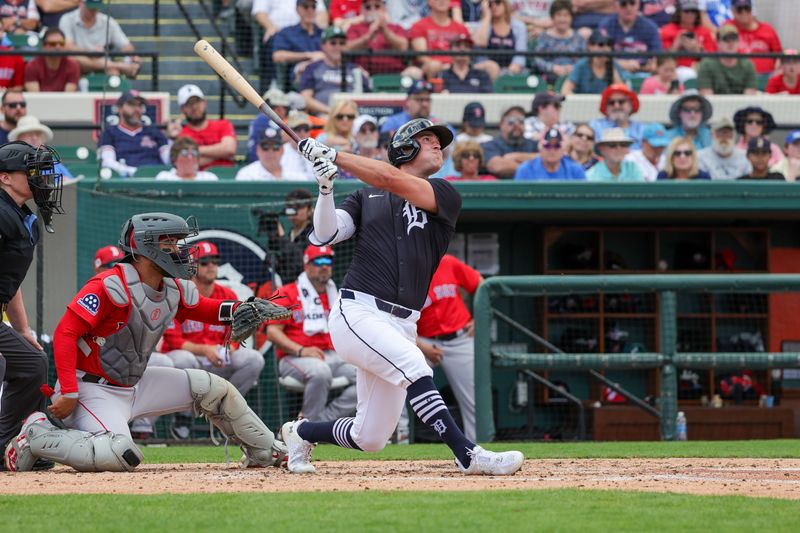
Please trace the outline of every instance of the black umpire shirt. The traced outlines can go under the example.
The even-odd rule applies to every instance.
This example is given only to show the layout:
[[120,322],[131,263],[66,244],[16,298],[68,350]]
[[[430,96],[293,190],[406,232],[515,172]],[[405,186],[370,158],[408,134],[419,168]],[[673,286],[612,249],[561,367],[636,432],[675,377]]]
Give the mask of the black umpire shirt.
[[442,257],[448,248],[461,207],[461,197],[452,184],[442,179],[431,179],[431,184],[436,198],[437,214],[433,215],[412,205],[403,198],[380,189],[368,187],[355,191],[338,207],[351,215],[357,229],[358,237],[353,260],[342,284],[343,288],[359,291],[414,310],[420,310],[424,304],[432,277]]
[[35,247],[39,239],[39,232],[36,217],[26,205],[19,207],[5,191],[0,190],[0,304],[7,304],[17,292],[33,259]]

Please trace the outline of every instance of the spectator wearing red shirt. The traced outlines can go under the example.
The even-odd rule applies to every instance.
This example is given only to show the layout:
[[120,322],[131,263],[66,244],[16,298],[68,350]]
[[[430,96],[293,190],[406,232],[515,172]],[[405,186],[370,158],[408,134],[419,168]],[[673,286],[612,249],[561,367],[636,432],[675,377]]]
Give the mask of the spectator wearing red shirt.
[[786,57],[781,60],[781,72],[773,76],[768,80],[765,91],[771,94],[791,94],[795,95],[800,94],[800,57],[797,50],[788,49],[784,53],[795,57]]
[[[663,46],[664,50],[677,51],[700,52],[713,52],[717,50],[716,39],[709,29],[703,25],[699,0],[681,0],[679,6],[673,15],[671,22],[663,26],[660,31]],[[678,57],[678,67],[692,67],[700,59],[685,57]]]
[[[18,55],[5,55],[0,57],[0,88],[13,89],[22,89],[24,81],[25,62],[22,56]],[[0,46],[0,50],[5,51],[12,51],[13,47]],[[5,37],[5,32],[0,29],[0,41]]]
[[346,31],[354,24],[364,22],[362,7],[362,0],[331,0],[328,9],[329,15],[333,25],[339,26]]
[[474,294],[483,279],[479,272],[464,263],[452,255],[446,254],[442,258],[436,271],[433,276],[417,327],[419,337],[417,343],[431,366],[442,366],[460,407],[463,420],[464,432],[468,439],[475,440],[474,358],[474,321],[461,296],[460,289],[470,294]]
[[[732,8],[734,13],[733,18],[724,24],[735,25],[739,31],[739,37],[740,41],[739,52],[746,54],[759,53],[780,53],[783,49],[780,39],[775,29],[768,23],[759,21],[752,13],[752,0],[732,0]],[[758,74],[769,74],[775,70],[775,60],[767,58],[751,58]]]
[[[386,50],[405,51],[409,50],[409,41],[406,31],[399,25],[390,23],[384,0],[364,0],[361,4],[361,15],[358,21],[351,24],[347,30],[347,42],[343,51],[349,52],[358,51],[382,51]],[[422,73],[417,67],[406,68],[403,59],[398,57],[378,57],[366,56],[355,59],[355,63],[371,74],[394,73],[402,72],[416,78],[420,78]]]
[[[469,34],[469,30],[462,24],[454,21],[450,16],[450,0],[428,0],[430,15],[420,20],[411,27],[409,37],[413,50],[422,53],[429,51],[444,51],[449,50],[451,42],[460,35]],[[420,55],[421,66],[426,76],[433,77],[453,61],[451,57],[438,55],[434,56]]]
[[172,139],[182,136],[188,136],[195,140],[199,147],[199,161],[201,170],[214,166],[233,166],[237,145],[236,134],[232,123],[226,119],[213,120],[207,118],[207,102],[202,91],[197,85],[187,84],[180,88],[177,95],[177,101],[181,111],[186,120],[186,124],[180,130],[175,122],[168,125],[168,136]]
[[[29,92],[76,92],[80,75],[80,64],[72,58],[61,56],[36,56],[28,62],[25,68],[24,78],[25,90]],[[65,45],[65,35],[57,28],[51,28],[46,31],[42,40],[43,50],[54,51],[62,49]]]
[[[277,302],[288,307],[296,306],[291,317],[283,321],[270,323],[267,331],[268,339],[275,344],[281,377],[290,376],[305,384],[302,411],[302,415],[310,421],[323,422],[354,415],[356,406],[356,368],[342,360],[334,350],[328,327],[328,316],[338,297],[337,289],[331,278],[334,252],[330,246],[317,246],[311,245],[306,248],[304,256],[304,270],[295,282],[281,287],[277,293]],[[332,378],[342,376],[347,377],[350,383],[337,398],[328,403],[328,399]]]

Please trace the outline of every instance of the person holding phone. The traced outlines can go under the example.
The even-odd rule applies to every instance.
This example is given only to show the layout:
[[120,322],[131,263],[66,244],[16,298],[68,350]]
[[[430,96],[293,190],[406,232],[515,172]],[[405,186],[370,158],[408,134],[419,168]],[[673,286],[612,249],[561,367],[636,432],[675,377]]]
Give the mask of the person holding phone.
[[[703,25],[701,6],[699,0],[680,0],[678,7],[672,17],[672,21],[661,28],[660,32],[663,48],[671,51],[704,52],[713,52],[717,51],[716,41],[710,29]],[[688,71],[698,62],[700,58],[684,57],[679,57],[677,63],[680,72],[679,77],[683,80],[696,77],[694,70]]]

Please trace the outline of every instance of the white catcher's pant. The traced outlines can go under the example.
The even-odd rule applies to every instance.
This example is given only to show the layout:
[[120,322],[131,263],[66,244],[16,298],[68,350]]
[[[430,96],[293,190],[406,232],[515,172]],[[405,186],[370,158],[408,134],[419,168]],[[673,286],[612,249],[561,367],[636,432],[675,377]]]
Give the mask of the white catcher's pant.
[[[127,422],[134,418],[162,415],[191,409],[193,403],[188,376],[184,370],[162,367],[147,367],[140,381],[133,387],[120,387],[104,384],[83,382],[79,379],[85,373],[78,371],[79,399],[83,406],[79,404],[70,416],[66,417],[63,421],[68,428],[91,432],[109,431],[131,437]],[[56,395],[60,395],[60,384],[56,383]]]
[[409,318],[402,319],[381,311],[375,306],[373,296],[353,291],[356,296],[355,300],[340,298],[329,314],[329,330],[336,351],[343,360],[357,367],[357,409],[352,431],[353,440],[365,451],[379,451],[383,448],[396,427],[406,399],[406,388],[419,379],[433,374],[422,353],[416,345],[416,323],[420,315],[415,310]]

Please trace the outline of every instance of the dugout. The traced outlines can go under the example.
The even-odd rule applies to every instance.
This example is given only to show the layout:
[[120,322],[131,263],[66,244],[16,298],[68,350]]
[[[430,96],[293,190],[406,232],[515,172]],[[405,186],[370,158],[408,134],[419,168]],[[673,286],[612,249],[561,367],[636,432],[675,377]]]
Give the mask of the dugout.
[[[800,216],[796,213],[800,191],[791,183],[625,183],[457,183],[465,201],[452,250],[487,275],[596,274],[800,273]],[[52,332],[66,302],[91,274],[91,261],[96,248],[116,241],[122,222],[136,212],[164,210],[198,217],[201,228],[240,236],[241,248],[230,248],[230,255],[261,247],[261,257],[256,253],[235,262],[242,286],[265,274],[262,254],[271,247],[259,230],[257,210],[280,212],[286,193],[302,183],[181,183],[112,179],[95,184],[85,180],[65,189],[66,215],[57,218],[57,234],[44,236],[43,290],[37,307],[36,270],[32,269],[23,289],[31,315],[39,308],[44,332]],[[659,308],[648,294],[640,293],[574,299],[544,298],[504,302],[500,309],[566,351],[613,352],[622,332],[645,353],[661,349],[657,331]],[[678,316],[678,342],[690,342],[696,351],[781,351],[784,343],[798,340],[799,298],[791,294],[778,297],[755,295],[700,297],[690,300]],[[533,388],[523,399],[536,404],[533,414],[523,405],[517,370],[496,368],[491,372],[496,438],[572,439],[578,437],[573,414],[558,394]],[[758,409],[759,398],[746,397],[735,408],[749,410],[746,417],[724,411],[726,428],[741,425],[743,433],[728,433],[727,438],[794,437],[800,402],[800,385],[789,372],[786,379],[768,369],[753,370],[752,378],[765,394],[778,397],[770,413]],[[613,433],[610,438],[650,438],[658,425],[631,406],[612,405],[604,388],[582,371],[560,371],[544,374],[589,407],[600,401],[617,425],[629,420],[624,432]],[[658,370],[606,370],[605,376],[642,398],[659,394]],[[697,372],[698,390],[678,401],[690,414],[701,407],[701,397],[717,394],[723,376],[713,371]],[[274,409],[274,376],[268,364],[260,384],[259,411],[272,426],[280,420]],[[490,334],[494,344],[510,346],[524,342],[504,322],[494,321]],[[349,243],[338,252],[334,275],[339,282],[346,266]],[[749,339],[731,347],[737,332],[760,333],[761,346]],[[342,197],[359,185],[344,181],[337,184],[336,195]],[[769,417],[780,419],[767,431],[756,427]],[[586,437],[591,439],[594,420],[589,416]]]

